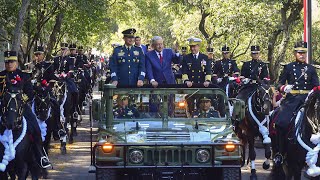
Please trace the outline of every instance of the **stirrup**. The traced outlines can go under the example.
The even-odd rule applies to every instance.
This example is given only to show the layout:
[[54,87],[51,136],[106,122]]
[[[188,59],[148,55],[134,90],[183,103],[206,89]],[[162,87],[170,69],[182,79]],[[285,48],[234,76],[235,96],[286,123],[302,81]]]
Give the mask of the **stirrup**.
[[[40,162],[41,167],[45,169],[51,166],[51,164],[49,160],[46,156],[42,156],[44,157],[41,157]],[[43,160],[46,159],[47,160],[49,164],[44,166],[43,164]]]
[[78,115],[79,116],[78,112],[74,112],[73,115],[73,119],[78,119]]
[[278,152],[277,155],[276,153],[273,159],[273,160],[276,165],[280,165],[283,164],[283,159],[284,161],[283,155]]

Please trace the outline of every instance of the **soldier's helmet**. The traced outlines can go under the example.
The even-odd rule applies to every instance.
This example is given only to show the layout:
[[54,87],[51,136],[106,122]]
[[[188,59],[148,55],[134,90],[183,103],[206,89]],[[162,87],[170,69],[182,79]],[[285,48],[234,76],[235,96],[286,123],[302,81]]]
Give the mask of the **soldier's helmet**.
[[226,45],[224,45],[221,49],[222,52],[225,53],[229,53],[230,52],[230,48]]
[[18,55],[16,51],[5,51],[4,54],[4,58],[5,62],[13,61],[17,61],[18,59]]
[[298,52],[307,52],[308,49],[306,48],[308,48],[307,43],[308,42],[302,41],[298,41],[300,42],[296,42],[294,48],[295,51]]
[[254,54],[260,53],[260,46],[256,45],[252,45],[254,46],[251,46],[251,53]]
[[34,54],[37,54],[44,53],[44,47],[42,46],[36,46],[34,49]]

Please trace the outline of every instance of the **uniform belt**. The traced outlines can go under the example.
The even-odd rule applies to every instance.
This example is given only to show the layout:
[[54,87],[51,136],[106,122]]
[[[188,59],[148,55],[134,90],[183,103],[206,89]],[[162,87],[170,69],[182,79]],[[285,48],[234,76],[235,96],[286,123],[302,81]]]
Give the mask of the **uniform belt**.
[[294,94],[307,94],[311,91],[309,90],[293,90],[289,93]]

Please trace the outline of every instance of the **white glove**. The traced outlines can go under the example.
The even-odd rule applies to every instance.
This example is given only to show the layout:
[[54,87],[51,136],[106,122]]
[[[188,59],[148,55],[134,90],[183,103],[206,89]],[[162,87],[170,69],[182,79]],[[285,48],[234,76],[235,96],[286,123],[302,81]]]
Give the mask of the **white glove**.
[[37,81],[34,79],[32,79],[31,82],[33,84],[35,84]]
[[247,84],[251,81],[250,80],[249,78],[245,78],[244,80],[243,78],[243,83],[246,84]]
[[234,77],[229,77],[229,81],[233,81],[237,78]]
[[286,93],[290,93],[293,88],[293,85],[286,85],[284,89],[285,94]]
[[217,83],[218,83],[222,82],[222,78],[217,78]]

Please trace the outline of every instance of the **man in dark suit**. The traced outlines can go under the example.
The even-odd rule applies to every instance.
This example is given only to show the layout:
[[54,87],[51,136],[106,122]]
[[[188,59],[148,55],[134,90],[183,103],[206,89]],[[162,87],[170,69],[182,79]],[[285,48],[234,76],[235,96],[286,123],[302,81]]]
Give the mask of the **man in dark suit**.
[[172,62],[176,64],[180,63],[179,62],[179,55],[178,53],[174,54],[172,50],[173,49],[164,49],[163,41],[162,37],[158,36],[154,36],[152,40],[152,46],[154,50],[151,51],[146,54],[146,66],[147,76],[149,79],[153,87],[157,87],[159,83],[160,84],[176,84],[176,83],[172,69]]
[[147,52],[147,47],[145,45],[141,44],[141,37],[137,36],[135,38],[135,46],[138,47],[140,47],[143,51],[145,55],[148,51]]

